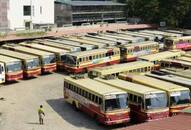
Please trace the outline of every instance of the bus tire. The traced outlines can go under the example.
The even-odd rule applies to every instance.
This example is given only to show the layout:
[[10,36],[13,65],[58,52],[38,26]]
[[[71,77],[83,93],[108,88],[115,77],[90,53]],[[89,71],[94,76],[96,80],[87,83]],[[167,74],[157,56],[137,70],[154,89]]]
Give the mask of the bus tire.
[[96,113],[94,116],[94,118],[95,120],[98,125],[102,125],[101,124],[99,120],[99,117]]

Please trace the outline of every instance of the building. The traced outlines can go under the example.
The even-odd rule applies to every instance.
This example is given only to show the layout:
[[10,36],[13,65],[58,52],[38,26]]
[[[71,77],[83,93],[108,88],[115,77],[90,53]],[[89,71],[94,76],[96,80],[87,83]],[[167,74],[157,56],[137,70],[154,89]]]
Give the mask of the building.
[[126,20],[125,8],[125,4],[114,2],[110,0],[104,1],[106,0],[83,0],[79,1],[75,0],[55,0],[55,24],[57,24],[57,26],[63,26],[64,24],[68,24],[79,25],[83,23],[88,23],[107,22],[111,22],[122,21]]
[[0,29],[19,30],[36,28],[40,26],[54,25],[54,0],[19,0],[21,1],[15,0],[0,0],[0,26],[1,28]]

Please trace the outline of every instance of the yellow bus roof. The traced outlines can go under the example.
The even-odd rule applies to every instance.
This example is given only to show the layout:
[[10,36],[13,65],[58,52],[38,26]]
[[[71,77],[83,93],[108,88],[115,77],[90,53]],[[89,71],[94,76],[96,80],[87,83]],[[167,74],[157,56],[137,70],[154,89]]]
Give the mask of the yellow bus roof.
[[36,40],[32,42],[41,43],[45,45],[53,46],[59,48],[65,49],[68,50],[72,50],[74,48],[81,48],[79,47],[75,47],[71,45],[68,45],[64,44],[66,45],[58,43],[52,41],[40,40]]
[[6,44],[1,47],[9,49],[15,49],[17,51],[24,52],[22,53],[27,53],[35,55],[42,56],[53,55],[53,53],[48,52],[35,49],[22,46],[13,44],[9,45],[11,44],[8,45]]
[[191,62],[191,57],[183,56],[176,58],[183,61]]
[[159,61],[163,59],[171,58],[175,56],[180,56],[184,54],[186,52],[175,50],[171,51],[167,51],[153,54],[142,56],[141,56],[138,58],[143,60],[150,61],[155,61],[159,60]]
[[99,67],[91,69],[91,71],[93,71],[101,74],[102,75],[108,75],[117,73],[126,72],[130,70],[138,69],[139,68],[143,68],[151,66],[154,66],[154,64],[150,62],[144,61],[134,61],[136,62],[131,62],[127,63],[119,64],[108,66],[103,67]]
[[86,90],[97,94],[101,96],[120,93],[126,93],[125,91],[112,87],[112,86],[101,83],[92,79],[87,78],[79,79],[75,79],[68,76],[69,77],[65,77],[64,80],[65,81],[69,82]]
[[144,41],[146,42],[142,42],[130,44],[125,45],[125,47],[129,47],[127,48],[131,47],[130,48],[132,47],[133,48],[137,46],[141,46],[139,47],[146,46],[154,45],[158,46],[160,44],[158,42],[150,41]]
[[184,90],[188,90],[190,89],[179,85],[178,85],[164,81],[157,79],[149,77],[142,75],[129,74],[128,76],[128,74],[124,75],[126,74],[121,74],[121,76],[128,77],[134,81],[138,83],[152,87],[158,89],[169,92],[178,91]]
[[[77,57],[90,56],[88,55],[100,54],[108,52],[109,49],[101,48],[100,49],[88,50],[89,51],[76,52],[68,54],[69,55]],[[115,50],[117,50],[115,49],[119,50],[119,48],[114,48],[116,47],[110,49]]]
[[190,40],[191,38],[191,36],[183,36],[179,37],[171,37],[167,38],[170,40],[174,40],[178,41],[183,40]]
[[2,55],[0,55],[0,62],[6,63],[20,61],[18,62],[22,62],[18,59],[14,58]]
[[85,44],[91,45],[95,45],[100,47],[103,48],[101,47],[106,47],[106,44],[92,41],[90,41],[83,39],[75,37],[70,37],[69,40],[71,40]]
[[5,49],[0,49],[0,55],[3,55],[12,57],[24,60],[33,59],[38,58],[38,57],[33,55],[27,54],[22,53],[18,52]]
[[134,83],[133,83],[126,81],[118,79],[105,80],[100,78],[95,78],[95,80],[106,84],[109,85],[110,85],[119,89],[121,89],[128,92],[132,92],[136,94],[138,94],[142,96],[147,95],[145,94],[158,93],[165,93],[164,91],[153,88],[146,86]]
[[27,46],[29,46],[35,49],[46,51],[54,53],[62,53],[63,54],[69,52],[69,51],[57,48],[44,45],[42,45],[34,43],[26,43],[22,42],[24,43],[20,43],[20,45]]
[[183,65],[187,66],[191,66],[191,62],[182,60],[180,59],[163,59],[165,60],[161,60],[161,62],[174,63],[182,64]]
[[91,41],[98,42],[106,44],[110,44],[109,45],[111,44],[112,45],[116,43],[116,42],[111,41],[102,39],[94,38],[89,37],[85,36],[84,36],[80,38]]

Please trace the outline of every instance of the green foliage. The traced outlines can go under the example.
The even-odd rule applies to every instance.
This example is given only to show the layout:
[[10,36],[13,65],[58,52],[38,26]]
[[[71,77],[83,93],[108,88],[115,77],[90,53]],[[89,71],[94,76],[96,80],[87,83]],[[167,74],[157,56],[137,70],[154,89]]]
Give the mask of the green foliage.
[[158,23],[161,21],[166,21],[169,26],[179,26],[179,24],[183,22],[184,17],[190,12],[191,8],[191,0],[127,0],[127,5],[128,13],[129,17],[138,17],[142,18],[145,22]]

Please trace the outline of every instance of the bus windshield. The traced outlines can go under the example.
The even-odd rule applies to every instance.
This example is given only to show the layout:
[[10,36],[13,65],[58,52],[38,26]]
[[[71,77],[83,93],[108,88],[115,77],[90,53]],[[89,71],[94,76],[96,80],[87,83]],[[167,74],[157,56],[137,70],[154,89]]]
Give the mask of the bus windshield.
[[43,62],[46,66],[46,64],[55,63],[56,59],[55,60],[55,55],[50,55],[43,58]]
[[110,111],[120,109],[126,109],[128,106],[127,98],[127,94],[122,94],[118,95],[114,95],[117,97],[115,98],[105,100],[105,111]]
[[22,67],[21,62],[17,61],[16,62],[12,62],[7,64],[6,66],[7,70],[7,72],[14,72],[22,70],[21,69],[21,65]]
[[175,94],[171,94],[170,103],[172,106],[183,104],[187,104],[190,103],[190,91],[180,91],[178,94],[178,92]]
[[77,58],[73,56],[68,55],[64,55],[61,57],[61,61],[62,61],[66,64],[73,66],[76,66],[76,60]]
[[31,69],[35,68],[39,66],[39,59],[35,58],[37,59],[29,60],[28,60],[26,64],[27,68],[27,69]]
[[164,108],[167,107],[167,97],[165,93],[155,93],[157,94],[149,95],[148,94],[148,98],[145,99],[145,103],[146,107],[147,110],[152,109]]

